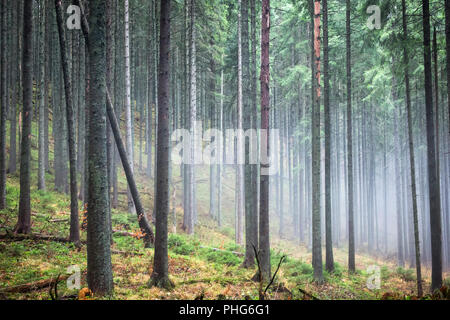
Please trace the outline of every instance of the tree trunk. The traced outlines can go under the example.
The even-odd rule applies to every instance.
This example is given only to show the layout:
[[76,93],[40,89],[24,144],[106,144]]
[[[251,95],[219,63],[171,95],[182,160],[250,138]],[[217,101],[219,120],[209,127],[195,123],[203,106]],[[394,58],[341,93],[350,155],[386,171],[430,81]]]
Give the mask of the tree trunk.
[[195,0],[190,0],[189,4],[190,24],[190,37],[189,41],[190,53],[190,108],[189,106],[190,114],[191,142],[190,158],[191,156],[191,163],[188,167],[189,180],[188,195],[188,201],[189,207],[188,207],[187,230],[188,234],[194,234],[194,229],[196,212],[195,199],[195,149],[196,151],[195,138],[197,133],[195,124],[197,116],[197,83],[196,79],[197,75],[196,66],[196,31],[195,22],[196,18],[195,7]]
[[68,60],[66,50],[65,29],[63,25],[63,14],[60,0],[55,0],[55,7],[58,26],[60,46],[60,50],[64,81],[66,104],[68,135],[69,161],[70,163],[70,195],[71,199],[70,232],[70,238],[74,243],[78,245],[80,240],[78,210],[77,176],[76,159],[76,149],[74,117],[74,113],[72,97],[72,87],[69,72]]
[[[131,101],[131,87],[130,64],[130,50],[129,27],[129,0],[124,0],[125,10],[124,14],[125,26],[125,109],[126,137],[127,155],[130,165],[132,172],[134,172],[133,141],[132,136],[133,136],[132,132],[133,128],[132,124]],[[131,194],[128,188],[128,213],[134,213],[135,210]]]
[[89,67],[91,84],[89,92],[89,146],[88,150],[89,168],[88,189],[89,187],[87,238],[87,280],[89,288],[97,295],[101,296],[111,294],[113,290],[113,279],[110,246],[110,227],[108,223],[108,211],[109,205],[107,173],[106,134],[106,96],[107,92],[106,83],[106,19],[105,15],[106,3],[100,0],[90,0],[89,5],[89,17],[92,28],[87,42],[89,47]]
[[39,77],[40,81],[39,88],[39,116],[38,120],[39,126],[39,133],[38,140],[39,138],[38,161],[38,190],[46,190],[45,179],[45,114],[46,102],[44,93],[45,89],[45,54],[45,37],[46,13],[45,0],[40,3],[40,12],[39,19],[40,17],[39,32],[39,59],[40,63],[39,68]]
[[406,1],[402,0],[402,18],[403,34],[404,46],[403,48],[405,75],[406,105],[408,122],[408,132],[410,163],[411,190],[413,213],[414,232],[415,248],[416,269],[417,279],[418,296],[422,296],[423,291],[422,289],[421,266],[419,233],[418,220],[417,195],[416,190],[415,163],[413,134],[412,131],[412,117],[410,91],[409,70],[409,58],[406,43],[408,37],[406,11]]
[[348,213],[348,226],[349,248],[348,267],[350,272],[355,272],[355,256],[354,223],[353,189],[353,155],[352,151],[353,147],[352,134],[352,117],[351,88],[352,84],[351,67],[351,29],[350,0],[346,0],[346,58],[347,80],[347,171],[348,179],[347,183],[348,185],[347,189]]
[[153,272],[151,278],[151,284],[159,287],[168,288],[172,287],[173,285],[168,276],[168,242],[167,244],[168,232],[169,194],[169,112],[169,94],[170,90],[169,85],[169,61],[170,39],[170,0],[161,0],[160,21],[160,54],[158,80],[158,126],[157,161],[156,165],[158,169],[156,173],[157,186],[156,193],[156,228],[155,251]]
[[448,130],[449,138],[450,140],[450,94],[448,94],[450,91],[450,0],[445,0],[445,28],[446,50],[446,67],[447,89],[447,104],[448,112],[449,126]]
[[23,10],[23,19],[24,23],[23,30],[23,58],[22,67],[23,65],[22,76],[23,82],[22,86],[23,90],[23,116],[22,133],[21,150],[20,173],[20,190],[19,209],[18,222],[15,228],[15,232],[26,234],[31,232],[31,216],[30,193],[30,173],[31,151],[31,121],[33,86],[33,47],[32,39],[33,31],[33,19],[32,0],[25,0]]
[[314,0],[314,5],[311,13],[313,17],[314,25],[314,38],[313,45],[314,53],[313,57],[314,65],[315,85],[313,85],[314,89],[312,109],[312,197],[312,230],[313,236],[312,243],[313,247],[312,256],[312,262],[314,270],[314,280],[318,282],[323,282],[322,259],[321,234],[320,200],[321,186],[320,169],[321,164],[320,119],[320,98],[321,94],[320,73],[320,17],[321,7],[320,0]]
[[431,234],[432,266],[432,280],[431,289],[435,290],[440,288],[442,284],[442,247],[441,212],[439,185],[439,179],[437,172],[434,115],[432,89],[431,51],[430,38],[430,21],[429,0],[422,1],[423,11],[424,56],[425,86],[426,125],[427,131],[427,156],[428,178],[430,220]]
[[[262,0],[262,6],[261,29],[261,69],[260,74],[261,96],[261,130],[266,130],[267,134],[261,137],[261,158],[269,154],[269,115],[270,109],[269,82],[270,78],[269,59],[270,31],[270,0]],[[270,258],[269,218],[269,178],[268,173],[269,165],[265,163],[260,163],[261,170],[260,187],[260,202],[259,257],[261,268],[261,277],[263,282],[269,282],[271,273]]]
[[2,0],[1,7],[1,45],[2,47],[0,60],[1,66],[1,75],[0,92],[1,98],[0,121],[0,210],[5,209],[6,207],[6,138],[7,105],[6,82],[6,53],[7,49],[6,44],[6,18],[7,14],[6,9],[6,2]]
[[329,52],[328,43],[328,0],[323,0],[323,43],[324,65],[324,102],[325,124],[325,207],[326,241],[326,270],[330,272],[334,270],[332,226],[331,207],[331,128],[329,82],[329,57],[328,50]]

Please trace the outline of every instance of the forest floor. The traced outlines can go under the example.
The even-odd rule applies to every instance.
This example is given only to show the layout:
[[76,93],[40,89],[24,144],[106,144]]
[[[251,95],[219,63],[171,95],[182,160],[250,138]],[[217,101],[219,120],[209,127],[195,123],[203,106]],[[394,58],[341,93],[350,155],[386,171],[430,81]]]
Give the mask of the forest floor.
[[[258,283],[251,280],[258,269],[242,269],[244,247],[235,244],[231,216],[225,217],[222,227],[217,227],[217,223],[208,214],[209,183],[207,170],[199,171],[197,178],[199,182],[197,190],[199,221],[193,236],[186,235],[182,230],[181,185],[177,168],[173,168],[174,184],[177,190],[174,210],[169,217],[169,274],[176,287],[170,291],[148,287],[153,264],[153,249],[145,249],[139,235],[136,216],[126,213],[126,192],[120,193],[118,209],[112,209],[113,230],[128,231],[136,236],[124,236],[114,232],[112,260],[114,280],[114,299],[258,299]],[[296,244],[292,241],[273,238],[271,260],[273,273],[282,256],[286,255],[273,285],[267,293],[267,299],[309,299],[313,296],[318,299],[380,299],[384,296],[401,299],[411,298],[416,293],[415,270],[399,268],[391,261],[360,253],[356,255],[357,273],[349,274],[346,268],[347,252],[344,248],[335,248],[335,269],[333,273],[324,272],[325,283],[319,285],[313,281],[313,270],[311,264],[311,253],[305,246]],[[20,293],[4,292],[7,288],[66,275],[68,267],[76,265],[81,269],[81,288],[87,287],[86,278],[86,245],[76,248],[73,244],[50,241],[0,239],[0,299],[50,299],[49,288],[35,289]],[[47,191],[38,191],[36,185],[37,161],[33,161],[31,197],[32,215],[32,232],[66,238],[69,233],[70,200],[68,195],[54,192],[53,175],[46,174]],[[0,211],[0,236],[12,230],[17,220],[19,192],[19,178],[17,174],[7,176],[7,209]],[[137,181],[145,208],[153,208],[153,181],[138,173]],[[367,267],[377,265],[381,273],[380,289],[369,289],[367,283],[371,274]],[[226,210],[233,210],[228,204],[233,203],[232,179],[226,179],[223,199]],[[65,280],[58,283],[58,296],[78,295],[78,289],[68,289]],[[429,291],[430,270],[424,266],[424,291]],[[119,190],[127,190],[123,174],[119,174]],[[37,160],[37,149],[33,144],[32,159]],[[86,232],[81,230],[81,238],[86,240]],[[445,275],[448,286],[450,274]],[[80,224],[84,218],[80,213]]]
[[[206,216],[200,217],[201,223],[197,226],[195,236],[174,233],[172,228],[169,238],[169,268],[170,276],[176,288],[170,291],[147,287],[152,270],[153,249],[144,249],[142,240],[138,239],[138,230],[135,216],[113,210],[113,229],[134,232],[137,237],[114,234],[114,239],[112,259],[115,289],[113,299],[194,299],[200,297],[207,299],[258,299],[258,283],[251,280],[257,269],[242,269],[243,257],[237,253],[243,253],[243,247],[234,244],[232,228],[220,228],[214,227],[215,222]],[[269,299],[308,299],[299,289],[319,299],[380,299],[387,291],[397,298],[414,295],[415,289],[415,270],[397,268],[395,264],[361,254],[356,257],[358,271],[354,274],[349,274],[345,268],[346,262],[346,251],[339,248],[335,250],[335,273],[324,272],[325,282],[320,285],[313,282],[313,271],[310,261],[311,254],[305,247],[294,245],[291,241],[274,239],[271,258],[274,272],[282,255],[288,256],[282,264],[274,285],[268,293]],[[65,275],[69,266],[78,265],[81,271],[81,287],[86,287],[86,245],[78,249],[72,244],[49,241],[26,240],[18,241],[3,238],[0,242],[0,299],[50,299],[48,288],[21,293],[2,293],[4,288],[10,287]],[[68,236],[69,196],[49,191],[39,191],[32,187],[32,232],[42,234],[64,237]],[[0,224],[2,229],[12,230],[16,221],[19,192],[18,176],[8,178],[8,209],[0,212]],[[369,275],[366,268],[371,265],[380,266],[381,278],[381,289],[370,290],[367,285]],[[66,281],[60,281],[58,291],[60,296],[77,294],[77,290],[67,290]],[[425,291],[429,288],[429,273],[425,268]],[[86,239],[86,232],[82,230],[82,239]],[[182,230],[179,222],[177,229]],[[212,247],[223,251],[211,250]]]

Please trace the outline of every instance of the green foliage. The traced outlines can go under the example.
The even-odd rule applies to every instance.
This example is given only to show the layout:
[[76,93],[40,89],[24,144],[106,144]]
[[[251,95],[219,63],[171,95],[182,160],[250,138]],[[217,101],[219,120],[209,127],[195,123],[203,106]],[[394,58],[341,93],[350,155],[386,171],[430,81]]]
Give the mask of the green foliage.
[[234,229],[230,227],[222,227],[220,230],[220,232],[224,235],[230,237],[228,238],[233,238],[235,233]]
[[445,278],[443,281],[443,286],[449,287],[450,289],[450,278]]
[[186,241],[186,238],[181,235],[175,234],[170,234],[168,238],[168,246],[174,253],[182,255],[190,255],[195,249],[193,244]]
[[380,270],[381,274],[381,280],[385,281],[390,277],[392,273],[391,272],[387,266],[382,266]]
[[202,248],[201,251],[201,255],[206,258],[207,261],[210,262],[215,263],[219,265],[236,266],[243,262],[241,258],[229,251],[217,251],[206,248]]
[[332,277],[333,276],[339,279],[342,278],[344,271],[343,267],[338,263],[336,261],[334,264],[334,269],[332,273]]
[[405,281],[415,281],[416,278],[414,272],[416,272],[412,269],[405,269],[401,267],[398,267],[396,270],[397,275]]

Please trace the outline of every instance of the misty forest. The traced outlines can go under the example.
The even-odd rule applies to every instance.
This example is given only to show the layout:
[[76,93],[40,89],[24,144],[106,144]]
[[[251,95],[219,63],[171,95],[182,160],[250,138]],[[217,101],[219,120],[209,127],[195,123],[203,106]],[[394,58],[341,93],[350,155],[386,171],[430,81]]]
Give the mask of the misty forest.
[[450,0],[1,0],[0,75],[0,300],[84,300],[88,299],[191,300],[385,300],[450,299]]

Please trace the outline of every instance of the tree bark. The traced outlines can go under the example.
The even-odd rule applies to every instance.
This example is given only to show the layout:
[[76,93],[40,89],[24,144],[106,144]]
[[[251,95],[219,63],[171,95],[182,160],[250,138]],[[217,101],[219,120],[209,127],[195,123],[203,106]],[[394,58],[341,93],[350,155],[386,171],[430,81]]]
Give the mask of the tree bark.
[[326,241],[326,270],[330,272],[334,270],[333,247],[331,205],[331,119],[330,112],[329,63],[328,31],[328,0],[323,0],[323,44],[324,66],[324,102],[325,124],[325,207]]
[[6,18],[7,14],[6,9],[6,2],[2,0],[1,7],[1,43],[2,49],[0,55],[1,71],[0,69],[1,75],[0,92],[1,98],[0,121],[0,210],[6,208],[6,139],[6,132],[7,110],[6,78],[6,49],[7,51],[6,42]]
[[352,117],[351,88],[352,84],[351,67],[351,24],[350,17],[351,19],[350,11],[351,7],[350,0],[346,0],[346,58],[347,80],[347,173],[348,177],[347,181],[348,187],[347,186],[348,216],[348,227],[349,251],[348,264],[349,272],[355,272],[355,257],[354,222],[353,189],[353,155],[352,148],[353,150],[352,132]]
[[[114,107],[112,103],[108,88],[106,88],[106,106],[107,114],[111,127],[119,154],[122,162],[128,185],[136,207],[136,212],[140,229],[144,236],[144,243],[145,247],[150,247],[154,242],[154,235],[145,213],[140,199],[139,194],[130,165],[128,161],[125,147],[122,138],[121,139],[119,124],[114,111]],[[82,11],[82,28],[86,43],[90,46],[89,37],[89,27],[83,8]],[[80,1],[76,0],[78,5],[82,8]]]
[[107,174],[106,133],[106,64],[106,19],[105,15],[106,3],[100,0],[90,0],[89,5],[89,18],[92,28],[87,42],[89,47],[89,68],[90,74],[89,107],[89,135],[88,162],[89,172],[88,185],[89,191],[88,202],[87,249],[87,280],[89,288],[98,296],[109,295],[113,292],[113,279],[110,246],[110,228],[108,222],[108,212],[109,204]]
[[[131,170],[134,171],[133,153],[132,126],[131,99],[131,87],[130,64],[130,50],[129,27],[129,0],[124,1],[125,10],[124,14],[125,32],[125,93],[125,120],[126,126],[125,130],[126,134],[126,139],[127,155]],[[134,213],[134,206],[130,191],[128,189],[128,209],[129,213]]]
[[66,50],[66,41],[64,24],[63,19],[63,13],[61,5],[61,0],[55,0],[55,5],[59,36],[61,60],[64,78],[64,84],[66,103],[66,113],[68,133],[69,162],[70,164],[70,195],[71,199],[70,232],[70,239],[76,244],[78,244],[80,240],[79,226],[78,211],[77,174],[76,159],[76,147],[75,134],[76,136],[74,121],[74,113],[72,95],[72,87],[69,70],[68,60]]
[[40,81],[39,88],[39,116],[38,120],[39,126],[39,132],[38,161],[38,190],[46,190],[45,179],[45,112],[46,104],[44,92],[45,90],[45,43],[46,7],[45,5],[46,1],[40,1],[40,13],[39,17],[40,21],[39,28],[39,59],[40,63],[39,70],[39,77]]
[[151,276],[151,284],[159,287],[168,288],[173,287],[173,283],[170,281],[168,273],[168,227],[169,201],[169,134],[169,95],[170,89],[169,78],[170,22],[170,14],[171,0],[161,0],[160,19],[160,50],[158,80],[158,124],[157,161],[156,165],[158,169],[156,173],[157,186],[156,193],[156,227],[155,250],[153,272]]
[[432,280],[431,289],[435,290],[440,288],[442,284],[442,241],[441,218],[441,210],[439,186],[439,179],[437,172],[435,135],[434,112],[433,107],[431,57],[430,32],[430,21],[429,0],[423,0],[422,4],[423,24],[424,46],[425,95],[426,117],[427,139],[427,157],[428,179],[429,201],[431,236],[432,264]]
[[19,209],[18,222],[14,229],[16,233],[28,234],[31,230],[31,215],[30,192],[30,178],[31,146],[31,127],[33,88],[33,8],[33,0],[24,0],[23,15],[23,63],[22,61],[23,73],[22,77],[23,83],[23,113],[22,135],[21,148],[20,173],[20,190]]
[[[261,69],[260,73],[261,95],[261,129],[267,131],[266,136],[261,138],[261,157],[263,157],[263,153],[269,154],[270,149],[269,140],[269,119],[270,106],[269,85],[270,75],[269,56],[270,34],[270,0],[262,0],[261,32]],[[270,249],[269,226],[269,177],[266,172],[261,172],[260,183],[260,209],[259,213],[260,217],[259,230],[259,258],[261,265],[261,277],[264,283],[270,281],[271,270],[270,261]],[[260,168],[266,171],[269,169],[269,165],[261,162]]]
[[314,0],[311,14],[313,15],[314,27],[314,38],[313,45],[314,53],[313,58],[314,64],[313,68],[315,85],[313,85],[314,89],[312,111],[312,198],[312,228],[313,236],[312,243],[313,247],[312,256],[312,262],[314,270],[314,280],[318,282],[323,282],[321,233],[320,197],[321,189],[321,161],[320,122],[320,98],[321,94],[320,73],[320,19],[321,7],[320,0]]
[[417,197],[416,188],[415,165],[414,158],[415,160],[414,151],[414,144],[412,128],[412,119],[411,102],[410,91],[409,68],[409,58],[406,43],[408,36],[406,12],[406,1],[402,0],[402,16],[403,36],[404,46],[403,48],[405,75],[406,105],[408,122],[408,132],[410,163],[411,189],[412,202],[413,214],[414,234],[415,250],[416,268],[417,282],[418,296],[422,296],[423,292],[422,285],[421,267],[420,246],[419,234],[418,219]]

